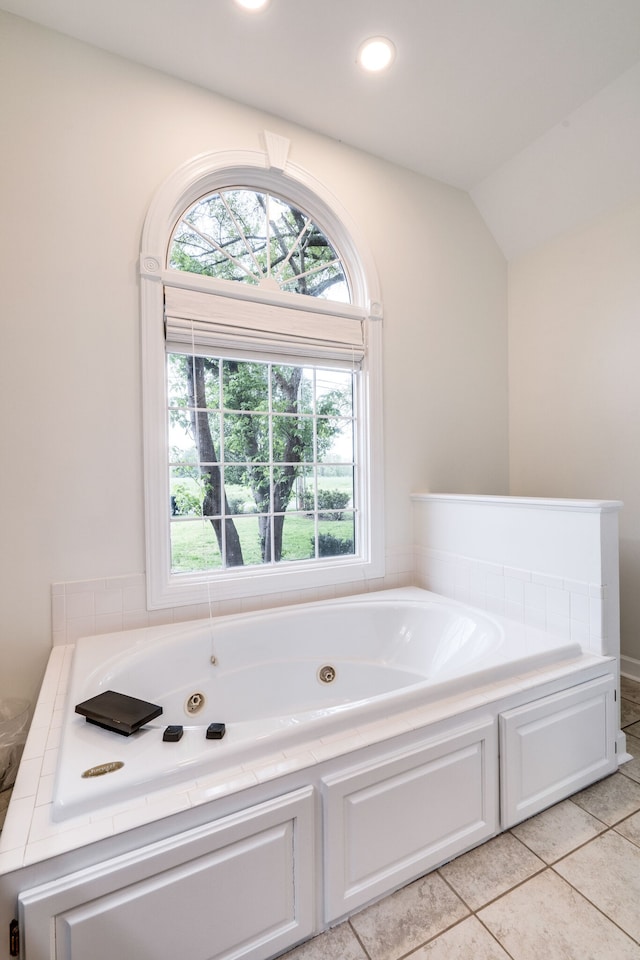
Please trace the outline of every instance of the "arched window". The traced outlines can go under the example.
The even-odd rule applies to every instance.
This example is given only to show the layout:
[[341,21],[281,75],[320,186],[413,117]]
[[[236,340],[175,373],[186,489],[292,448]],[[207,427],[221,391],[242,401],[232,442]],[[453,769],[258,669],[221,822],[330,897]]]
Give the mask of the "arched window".
[[147,217],[141,256],[148,598],[150,608],[279,591],[382,576],[380,437],[372,416],[380,391],[379,325],[379,305],[372,312],[367,293],[371,284],[343,218],[307,185],[310,178],[255,162],[229,163],[229,156],[217,154],[188,164],[163,187]]
[[181,217],[173,233],[170,246],[169,265],[175,269],[248,284],[269,290],[277,290],[350,303],[350,294],[344,265],[330,241],[308,214],[270,192],[245,188],[230,188],[219,190],[196,201]]

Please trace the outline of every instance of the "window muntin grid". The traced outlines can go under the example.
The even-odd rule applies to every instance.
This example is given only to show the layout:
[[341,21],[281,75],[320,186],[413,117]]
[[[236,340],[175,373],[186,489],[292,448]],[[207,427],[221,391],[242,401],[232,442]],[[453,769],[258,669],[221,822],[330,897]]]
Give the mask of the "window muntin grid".
[[190,206],[177,223],[171,238],[169,250],[169,266],[174,269],[247,284],[265,289],[279,290],[351,304],[351,297],[346,270],[339,255],[324,233],[306,213],[271,192],[241,188],[228,188],[209,194]]
[[167,367],[171,572],[177,574],[252,566],[271,567],[289,562],[316,561],[329,557],[353,557],[358,551],[359,516],[357,488],[357,371],[323,365],[303,365],[168,352]]

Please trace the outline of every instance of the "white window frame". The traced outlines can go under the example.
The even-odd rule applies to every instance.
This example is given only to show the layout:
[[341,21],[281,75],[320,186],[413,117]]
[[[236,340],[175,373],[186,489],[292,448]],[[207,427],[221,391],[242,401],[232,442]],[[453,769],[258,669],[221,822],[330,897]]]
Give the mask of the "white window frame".
[[[265,132],[266,151],[225,151],[200,156],[182,166],[161,186],[150,207],[143,230],[140,259],[143,417],[145,496],[147,607],[156,609],[359,582],[384,577],[384,541],[382,415],[382,311],[377,276],[368,247],[355,224],[333,195],[307,172],[287,159],[289,141]],[[214,293],[237,301],[256,300],[274,306],[287,306],[332,315],[348,314],[364,323],[366,351],[361,367],[359,460],[363,479],[359,491],[362,532],[360,555],[262,566],[250,566],[172,575],[171,568],[168,502],[170,497],[166,421],[167,402],[165,369],[164,286]],[[346,305],[181,272],[167,267],[169,242],[178,219],[199,198],[227,187],[270,190],[308,213],[338,250],[349,281],[353,303]]]

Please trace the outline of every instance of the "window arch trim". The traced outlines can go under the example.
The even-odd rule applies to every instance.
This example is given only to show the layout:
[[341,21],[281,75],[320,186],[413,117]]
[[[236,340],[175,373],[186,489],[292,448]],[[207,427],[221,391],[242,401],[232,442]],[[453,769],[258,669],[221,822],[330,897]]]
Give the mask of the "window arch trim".
[[[187,162],[167,178],[152,201],[143,230],[141,247],[140,270],[142,276],[178,286],[190,286],[193,278],[166,267],[169,240],[178,221],[188,207],[204,196],[235,184],[277,192],[306,211],[322,231],[335,242],[349,275],[352,294],[352,304],[373,319],[382,319],[382,307],[377,272],[366,240],[343,206],[327,188],[303,168],[288,160],[284,171],[270,166],[268,154],[256,151],[222,151],[202,155]],[[259,291],[259,298],[265,302],[278,302],[278,291]],[[323,301],[315,309],[322,313],[331,301]],[[291,299],[306,299],[292,294],[280,293],[280,297]],[[338,304],[342,309],[348,305]]]

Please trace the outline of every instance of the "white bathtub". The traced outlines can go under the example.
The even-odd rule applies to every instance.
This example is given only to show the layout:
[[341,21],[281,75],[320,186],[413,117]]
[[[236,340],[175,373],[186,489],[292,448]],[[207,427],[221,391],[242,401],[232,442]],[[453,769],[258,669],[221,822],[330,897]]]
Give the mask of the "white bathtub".
[[[74,654],[54,790],[53,819],[62,820],[215,771],[250,763],[258,758],[448,696],[581,656],[580,646],[455,603],[418,588],[406,588],[255,613],[155,627],[80,639]],[[100,728],[75,713],[75,705],[105,690],[113,690],[161,705],[164,713],[129,738]],[[183,724],[185,733],[179,743],[162,742],[163,731],[168,724]],[[206,740],[205,731],[210,722],[224,722],[227,732],[222,740]],[[318,672],[327,665],[336,673],[333,682],[323,683]],[[85,770],[103,765],[112,772],[83,778]],[[190,713],[188,703],[202,702],[199,711]]]

